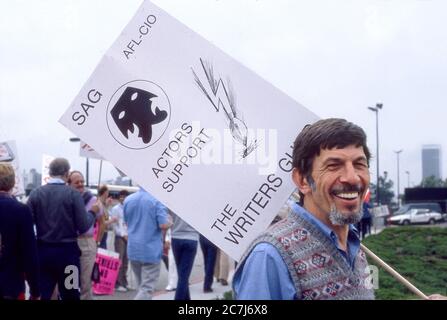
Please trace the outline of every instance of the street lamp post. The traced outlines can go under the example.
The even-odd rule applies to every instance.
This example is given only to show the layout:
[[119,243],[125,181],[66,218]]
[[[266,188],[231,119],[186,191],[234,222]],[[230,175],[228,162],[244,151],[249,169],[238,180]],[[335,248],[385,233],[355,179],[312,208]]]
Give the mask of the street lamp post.
[[378,115],[379,109],[382,109],[383,105],[382,103],[378,103],[377,102],[376,107],[368,107],[368,109],[374,112],[375,112],[376,116],[376,168],[377,166],[376,175],[377,173],[376,182],[376,201],[378,206],[380,206],[381,202],[380,201],[380,196],[379,175],[379,132],[378,119]]
[[407,177],[407,183],[409,189],[410,187],[410,172],[408,171],[406,171]]
[[402,150],[393,151],[396,153],[397,159],[397,203],[399,208],[400,206],[400,197],[399,199],[400,191],[400,176],[399,161],[399,157],[400,153],[404,150],[400,149]]
[[90,158],[86,157],[86,187],[89,187],[89,159]]
[[[89,187],[89,159],[90,158],[86,157],[86,169],[85,176],[86,182],[86,186]],[[72,142],[79,142],[81,141],[80,138],[75,137],[68,139]]]

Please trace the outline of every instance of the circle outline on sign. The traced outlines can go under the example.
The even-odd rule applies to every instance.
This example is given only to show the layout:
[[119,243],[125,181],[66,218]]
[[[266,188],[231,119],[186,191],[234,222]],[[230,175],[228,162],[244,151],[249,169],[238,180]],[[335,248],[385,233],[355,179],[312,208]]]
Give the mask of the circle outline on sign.
[[[137,80],[133,80],[126,83],[122,85],[114,92],[109,101],[107,105],[106,114],[106,121],[109,132],[116,142],[117,142],[124,147],[135,150],[140,150],[145,149],[153,145],[158,142],[165,133],[169,125],[171,118],[171,104],[168,96],[162,87],[154,82],[147,80],[143,80],[139,79]],[[165,97],[167,101],[169,110],[168,115],[167,123],[164,129],[158,138],[154,141],[146,146],[142,147],[131,147],[124,144],[116,138],[109,126],[109,110],[111,101],[112,101],[117,93],[124,87],[135,82],[145,82],[155,86],[161,90]]]

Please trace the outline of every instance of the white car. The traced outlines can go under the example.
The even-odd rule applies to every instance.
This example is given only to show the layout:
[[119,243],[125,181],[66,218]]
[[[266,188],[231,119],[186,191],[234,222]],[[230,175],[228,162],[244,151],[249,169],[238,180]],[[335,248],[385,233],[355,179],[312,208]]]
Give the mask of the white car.
[[420,224],[425,223],[434,224],[437,222],[442,222],[443,218],[442,214],[438,212],[434,212],[428,209],[412,209],[402,214],[395,215],[387,219],[390,224],[406,225],[413,224]]

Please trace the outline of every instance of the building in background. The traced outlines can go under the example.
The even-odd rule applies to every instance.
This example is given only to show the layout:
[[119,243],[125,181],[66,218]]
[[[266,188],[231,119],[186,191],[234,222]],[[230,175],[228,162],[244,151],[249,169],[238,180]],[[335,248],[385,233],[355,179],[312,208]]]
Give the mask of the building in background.
[[26,188],[33,189],[38,187],[41,186],[41,174],[35,169],[33,167],[28,173],[24,170],[23,172],[25,189]]
[[437,179],[442,179],[442,175],[441,166],[442,159],[441,146],[439,145],[422,145],[422,178],[424,179],[428,177],[433,176]]

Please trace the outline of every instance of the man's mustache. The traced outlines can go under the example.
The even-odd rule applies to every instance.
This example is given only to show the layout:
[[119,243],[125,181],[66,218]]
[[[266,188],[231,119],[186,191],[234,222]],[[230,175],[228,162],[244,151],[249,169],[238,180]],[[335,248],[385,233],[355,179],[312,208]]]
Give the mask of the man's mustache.
[[361,184],[354,184],[356,185],[348,184],[341,184],[343,185],[332,187],[331,193],[337,194],[341,193],[356,192],[363,193],[365,189]]

